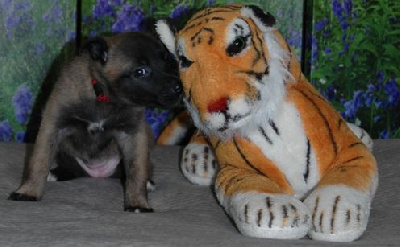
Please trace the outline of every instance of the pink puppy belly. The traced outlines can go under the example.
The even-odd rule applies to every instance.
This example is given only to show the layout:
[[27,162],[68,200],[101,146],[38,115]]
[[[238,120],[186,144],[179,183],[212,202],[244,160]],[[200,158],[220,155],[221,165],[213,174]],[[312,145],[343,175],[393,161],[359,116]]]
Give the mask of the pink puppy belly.
[[90,177],[99,178],[104,178],[109,177],[115,172],[116,168],[120,162],[120,157],[118,156],[114,156],[102,159],[97,159],[91,160],[87,163],[80,159],[75,157],[80,166],[88,173]]

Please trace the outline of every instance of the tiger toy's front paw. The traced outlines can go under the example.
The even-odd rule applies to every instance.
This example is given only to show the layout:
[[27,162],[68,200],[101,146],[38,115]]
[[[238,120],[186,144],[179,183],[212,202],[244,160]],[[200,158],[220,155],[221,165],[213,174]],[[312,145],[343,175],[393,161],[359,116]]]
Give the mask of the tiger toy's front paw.
[[290,196],[281,194],[255,193],[241,193],[232,197],[229,204],[226,209],[235,222],[237,227],[242,234],[254,237],[265,238],[294,239],[302,238],[307,234],[311,227],[310,212],[307,206],[300,201]]
[[370,209],[370,199],[368,195],[345,186],[327,186],[314,190],[304,202],[310,209],[312,212],[312,228],[309,233],[310,238],[317,240],[340,242],[349,242],[358,239],[365,230],[368,222]]
[[183,155],[181,163],[181,169],[184,175],[191,183],[199,185],[211,185],[214,183],[216,174],[217,172],[218,166],[213,153],[209,146],[204,144],[190,144],[185,147],[183,151]]

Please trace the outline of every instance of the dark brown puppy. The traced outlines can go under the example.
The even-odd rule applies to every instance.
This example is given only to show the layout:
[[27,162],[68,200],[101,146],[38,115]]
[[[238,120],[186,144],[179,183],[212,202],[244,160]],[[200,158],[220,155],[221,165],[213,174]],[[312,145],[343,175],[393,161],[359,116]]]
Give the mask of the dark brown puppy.
[[63,180],[72,178],[78,174],[68,174],[68,164],[80,167],[83,175],[94,177],[110,177],[117,171],[117,165],[121,164],[123,168],[125,189],[125,211],[146,212],[152,211],[148,203],[146,185],[149,178],[149,149],[151,138],[144,117],[145,107],[160,107],[167,108],[174,107],[180,99],[182,90],[176,65],[169,53],[157,39],[143,33],[125,33],[109,38],[94,38],[85,44],[80,55],[76,57],[64,67],[46,105],[41,126],[28,167],[28,175],[19,188],[9,196],[9,200],[24,201],[36,201],[41,199],[51,165],[57,161],[60,167],[56,175]]

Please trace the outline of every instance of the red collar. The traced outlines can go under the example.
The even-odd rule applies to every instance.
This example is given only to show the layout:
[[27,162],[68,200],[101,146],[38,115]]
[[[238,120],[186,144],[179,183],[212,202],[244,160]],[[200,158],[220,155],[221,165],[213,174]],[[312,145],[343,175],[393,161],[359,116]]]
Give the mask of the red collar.
[[110,98],[106,95],[104,93],[100,85],[96,79],[91,79],[91,83],[95,92],[96,98],[97,101],[102,102],[110,102]]

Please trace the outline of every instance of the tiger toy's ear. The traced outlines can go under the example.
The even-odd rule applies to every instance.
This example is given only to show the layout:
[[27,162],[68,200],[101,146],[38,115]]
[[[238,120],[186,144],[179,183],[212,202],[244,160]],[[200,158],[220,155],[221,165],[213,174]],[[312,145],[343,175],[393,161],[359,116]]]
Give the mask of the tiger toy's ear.
[[245,7],[241,9],[241,13],[243,16],[251,18],[260,29],[264,32],[269,28],[273,27],[275,25],[276,21],[274,16],[268,12],[265,12],[260,8],[254,5],[246,5]]
[[169,24],[168,24],[166,20],[160,20],[156,22],[156,31],[159,36],[161,40],[170,52],[175,55],[175,28],[174,28]]

